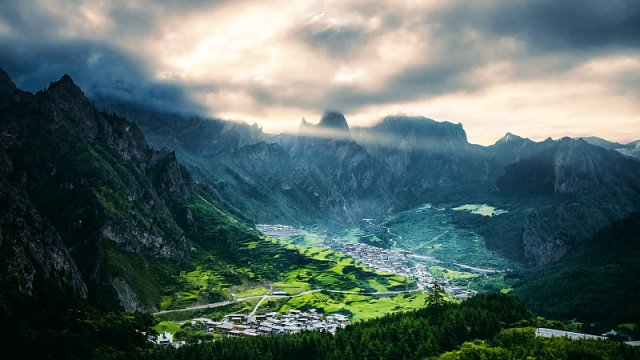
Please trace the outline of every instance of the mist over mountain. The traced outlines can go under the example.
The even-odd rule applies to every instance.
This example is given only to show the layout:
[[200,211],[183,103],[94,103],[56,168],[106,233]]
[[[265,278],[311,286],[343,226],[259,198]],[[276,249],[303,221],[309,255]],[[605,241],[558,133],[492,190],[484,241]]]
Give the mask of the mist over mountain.
[[320,128],[325,128],[336,129],[340,131],[349,132],[349,127],[346,119],[342,113],[335,111],[328,111],[324,113],[317,125]]
[[[218,196],[209,186],[198,184],[178,161],[173,151],[151,149],[139,127],[118,115],[98,110],[67,74],[36,94],[18,91],[3,72],[2,92],[0,100],[0,132],[3,138],[0,149],[0,175],[2,214],[0,221],[2,267],[0,271],[0,282],[4,287],[0,301],[0,316],[9,320],[20,316],[20,298],[32,296],[39,300],[51,285],[62,299],[86,299],[89,303],[112,309],[152,311],[158,308],[164,294],[176,284],[175,275],[206,255],[211,269],[222,268],[226,271],[249,265],[253,277],[268,276],[279,268],[278,264],[265,267],[260,254],[280,249],[275,245],[251,249],[251,255],[241,249],[245,241],[257,239],[256,232],[218,203]],[[228,133],[227,123],[198,130]],[[207,288],[203,293],[203,300],[217,293]],[[246,279],[234,273],[232,282]],[[287,264],[297,256],[289,256],[281,264]],[[181,130],[189,134],[194,129],[187,126]],[[229,140],[235,148],[241,139]],[[247,127],[247,134],[256,133]]]
[[612,142],[595,136],[585,137],[579,138],[593,145],[599,146],[608,150],[615,150],[626,156],[635,158],[640,159],[640,151],[638,146],[639,140],[634,141],[627,144],[621,144],[616,142]]
[[[357,223],[363,218],[377,218],[429,202],[453,205],[486,201],[502,204],[510,209],[509,214],[488,224],[474,225],[476,231],[490,236],[487,245],[516,260],[544,264],[558,261],[583,241],[613,220],[620,218],[638,208],[638,161],[621,155],[618,146],[595,140],[565,139],[536,142],[508,133],[493,145],[486,147],[469,143],[462,125],[436,121],[422,117],[390,116],[368,128],[349,128],[346,118],[338,112],[327,112],[315,126],[302,120],[298,135],[267,135],[259,127],[219,120],[161,112],[130,104],[112,102],[101,106],[131,119],[138,124],[154,147],[170,149],[191,172],[197,182],[207,185],[221,202],[238,215],[251,221],[311,224],[319,220],[339,224]],[[67,75],[34,98],[46,99],[83,118],[92,115],[91,105]],[[108,144],[127,159],[142,161],[150,150],[137,150],[128,143],[107,138]],[[20,92],[11,82],[4,80],[2,88],[5,102],[32,95]],[[104,139],[100,132],[106,127],[76,120],[77,125],[92,138]],[[144,137],[139,133],[130,140],[141,145]],[[187,192],[174,185],[173,190],[183,194]]]
[[[283,273],[294,269],[300,278],[300,266],[331,266],[276,242],[262,241],[250,224],[265,223],[341,229],[371,229],[377,246],[390,248],[402,237],[390,231],[397,214],[409,213],[419,223],[431,214],[422,211],[443,211],[437,226],[469,232],[476,239],[483,237],[482,250],[507,259],[524,270],[514,276],[518,293],[537,309],[550,299],[537,293],[541,283],[530,278],[538,272],[556,290],[567,278],[550,271],[566,266],[579,273],[604,245],[620,248],[614,255],[601,250],[603,266],[632,271],[636,262],[616,262],[616,254],[636,251],[636,242],[630,241],[640,205],[640,161],[622,153],[638,144],[620,145],[592,139],[564,139],[535,142],[509,133],[489,147],[471,144],[462,125],[419,117],[389,116],[368,128],[350,128],[344,114],[328,110],[315,125],[302,119],[297,134],[266,135],[258,126],[158,111],[133,104],[116,102],[100,103],[100,111],[67,74],[36,94],[18,90],[6,73],[0,71],[0,179],[2,215],[0,219],[0,282],[4,289],[0,298],[0,318],[7,327],[21,326],[14,336],[19,341],[39,342],[30,332],[38,317],[21,318],[23,312],[41,301],[53,290],[61,300],[44,306],[43,315],[50,318],[63,303],[146,312],[180,303],[226,302],[225,286],[280,280]],[[184,272],[197,273],[205,269],[216,279],[197,286],[195,296],[183,299]],[[623,321],[636,314],[623,298],[616,297],[616,319]],[[550,314],[561,317],[578,314],[584,319],[601,318],[572,308],[551,310]],[[370,286],[343,273],[339,280],[358,288]],[[490,217],[459,210],[470,207],[492,208]],[[615,277],[620,271],[603,270],[596,276]],[[419,240],[426,245],[447,234],[448,230],[432,238]],[[563,295],[572,305],[581,303],[577,298]],[[625,282],[624,294],[634,293]],[[618,227],[623,233],[619,240],[615,235]],[[456,264],[479,271],[494,271]],[[584,306],[601,311],[588,301]],[[66,317],[64,323],[80,320]]]
[[640,1],[355,1],[186,1],[0,0],[0,347],[7,358],[83,360],[152,360],[549,359],[640,359],[640,101]]
[[[536,142],[508,133],[491,146],[470,145],[462,125],[436,121],[423,117],[389,116],[368,128],[350,128],[343,114],[328,111],[315,126],[303,119],[296,135],[266,135],[254,127],[222,121],[153,113],[140,109],[137,113],[127,113],[147,134],[153,145],[173,149],[200,181],[211,184],[224,201],[248,218],[258,222],[284,222],[298,224],[313,224],[320,220],[340,224],[358,223],[362,218],[377,218],[426,203],[435,203],[455,205],[488,202],[500,204],[510,212],[488,223],[477,224],[461,219],[460,226],[470,226],[487,237],[487,246],[519,261],[544,264],[558,261],[601,228],[638,208],[640,195],[638,174],[640,163],[617,152],[581,140],[565,139]],[[191,136],[191,132],[171,131],[177,123],[177,129],[217,129],[211,132],[198,130],[198,136]]]

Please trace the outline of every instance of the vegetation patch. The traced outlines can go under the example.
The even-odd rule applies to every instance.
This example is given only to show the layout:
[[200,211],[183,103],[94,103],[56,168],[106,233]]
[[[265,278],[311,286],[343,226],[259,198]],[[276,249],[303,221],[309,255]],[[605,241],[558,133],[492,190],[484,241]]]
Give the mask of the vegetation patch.
[[290,299],[283,305],[280,311],[285,312],[291,309],[308,310],[313,308],[321,311],[327,314],[340,313],[350,316],[354,322],[380,317],[390,313],[414,310],[424,307],[426,296],[420,293],[402,294],[390,297],[378,297],[365,295],[347,294],[340,294],[323,292],[321,293],[314,293]]
[[159,333],[168,332],[174,334],[178,331],[180,330],[180,326],[181,325],[176,322],[172,321],[162,321],[160,322],[151,328],[153,329]]
[[457,280],[474,278],[479,276],[479,274],[475,273],[458,271],[439,266],[434,265],[429,267],[430,272],[432,273],[434,277],[441,279],[450,280]]
[[464,211],[479,215],[490,217],[508,213],[507,210],[500,209],[490,206],[486,204],[466,204],[450,209],[456,211]]

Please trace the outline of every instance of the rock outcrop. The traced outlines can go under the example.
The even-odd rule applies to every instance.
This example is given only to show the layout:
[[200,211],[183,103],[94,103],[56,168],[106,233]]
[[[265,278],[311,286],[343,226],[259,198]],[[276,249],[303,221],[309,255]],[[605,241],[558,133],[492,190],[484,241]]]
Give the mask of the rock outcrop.
[[[0,283],[7,285],[3,294],[29,295],[39,281],[52,281],[82,298],[95,294],[98,289],[118,286],[115,290],[131,299],[131,293],[136,291],[131,284],[125,286],[122,279],[115,281],[111,272],[114,267],[104,255],[105,246],[146,256],[177,260],[183,258],[192,247],[178,224],[181,220],[180,205],[191,196],[194,185],[190,176],[178,162],[174,152],[152,150],[147,144],[144,135],[136,125],[119,116],[98,111],[67,74],[36,95],[17,90],[6,73],[0,71],[0,178],[2,213],[0,220],[0,245],[4,259],[0,273]],[[128,304],[133,302],[119,299]]]

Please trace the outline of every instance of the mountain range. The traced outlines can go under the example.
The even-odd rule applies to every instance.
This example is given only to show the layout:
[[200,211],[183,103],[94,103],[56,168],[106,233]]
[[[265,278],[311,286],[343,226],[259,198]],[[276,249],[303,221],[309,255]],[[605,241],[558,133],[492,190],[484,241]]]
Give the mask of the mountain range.
[[[226,300],[221,288],[251,282],[272,281],[286,271],[308,264],[318,268],[318,261],[277,242],[262,241],[254,225],[260,223],[344,229],[381,223],[388,216],[427,205],[444,210],[467,204],[489,204],[501,209],[500,216],[486,217],[462,211],[449,211],[452,223],[483,236],[488,247],[527,269],[514,277],[520,281],[516,290],[539,311],[550,299],[540,287],[566,283],[573,275],[588,271],[590,259],[599,259],[593,282],[599,286],[628,272],[637,274],[636,262],[615,260],[622,255],[637,253],[637,213],[640,209],[640,165],[637,142],[623,145],[594,138],[534,141],[509,133],[489,147],[469,143],[463,125],[420,117],[388,116],[372,127],[351,127],[342,113],[328,110],[316,125],[302,120],[296,134],[265,135],[258,126],[157,111],[134,104],[88,98],[67,74],[35,94],[19,90],[4,71],[0,71],[0,260],[0,324],[24,324],[25,310],[55,289],[62,302],[78,301],[109,309],[152,312],[161,306]],[[186,298],[182,292],[185,272],[206,272],[205,281]],[[584,304],[574,296],[566,308],[550,313],[561,317],[573,313]],[[618,283],[622,294],[633,296],[632,281]],[[623,321],[635,311],[626,308],[616,318]],[[379,246],[390,247],[394,237],[382,237]],[[27,326],[19,336],[36,336]],[[368,286],[365,281],[351,284],[350,288]],[[33,315],[30,326],[37,327],[38,317]]]
[[[640,162],[633,155],[634,144],[622,145],[588,139],[566,138],[536,142],[508,133],[491,146],[482,146],[469,143],[462,125],[436,121],[422,117],[388,116],[376,125],[366,128],[350,128],[344,115],[328,111],[315,126],[303,119],[295,135],[265,135],[258,127],[218,120],[155,112],[128,104],[101,102],[104,108],[122,115],[138,124],[154,147],[172,149],[199,182],[210,184],[228,206],[252,221],[263,223],[313,224],[320,222],[335,224],[356,224],[364,218],[376,218],[429,203],[457,206],[465,204],[488,203],[507,209],[508,213],[489,222],[473,223],[474,230],[487,236],[487,246],[521,262],[535,264],[554,263],[606,225],[638,209],[640,196]],[[467,219],[461,219],[461,225],[469,226]]]

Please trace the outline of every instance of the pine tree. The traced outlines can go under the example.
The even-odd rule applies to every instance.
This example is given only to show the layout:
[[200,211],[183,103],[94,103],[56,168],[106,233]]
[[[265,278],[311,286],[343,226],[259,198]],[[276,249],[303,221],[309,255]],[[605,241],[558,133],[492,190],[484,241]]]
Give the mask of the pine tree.
[[424,303],[430,306],[439,306],[443,305],[445,301],[444,297],[445,295],[444,288],[440,284],[440,283],[434,280],[428,295]]

